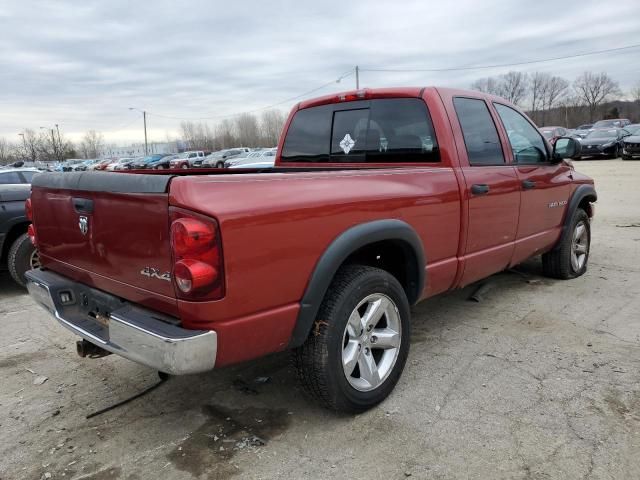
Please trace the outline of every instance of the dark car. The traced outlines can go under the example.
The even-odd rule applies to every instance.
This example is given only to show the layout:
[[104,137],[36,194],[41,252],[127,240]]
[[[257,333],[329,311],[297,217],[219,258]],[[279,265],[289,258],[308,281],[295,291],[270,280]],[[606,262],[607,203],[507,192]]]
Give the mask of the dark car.
[[557,126],[549,126],[547,127],[540,127],[539,130],[543,135],[547,139],[551,145],[554,145],[557,139],[564,136],[569,136],[569,132],[566,128]]
[[593,129],[612,128],[623,128],[632,123],[629,119],[607,119],[605,120],[601,120],[594,123],[592,127]]
[[169,169],[171,164],[171,160],[177,159],[178,154],[156,154],[156,155],[151,156],[155,158],[147,164],[146,168],[151,169]]
[[589,133],[586,137],[581,140],[582,147],[581,158],[595,156],[615,158],[619,157],[623,147],[623,138],[629,134],[626,130],[618,128],[606,128],[604,129],[595,129]]
[[623,129],[630,134],[623,138],[622,160],[629,160],[640,156],[640,124],[631,124],[633,125],[628,125]]
[[155,168],[157,163],[162,159],[168,155],[166,154],[154,154],[152,155],[146,156],[135,160],[130,167],[132,169],[151,169]]
[[573,129],[573,134],[580,138],[584,138],[593,128],[593,124],[583,124]]
[[26,212],[25,201],[30,195],[31,187],[29,183],[14,184],[10,183],[0,184],[0,266],[7,269],[14,280],[21,286],[25,287],[25,272],[40,265],[37,252],[28,234],[30,221]]

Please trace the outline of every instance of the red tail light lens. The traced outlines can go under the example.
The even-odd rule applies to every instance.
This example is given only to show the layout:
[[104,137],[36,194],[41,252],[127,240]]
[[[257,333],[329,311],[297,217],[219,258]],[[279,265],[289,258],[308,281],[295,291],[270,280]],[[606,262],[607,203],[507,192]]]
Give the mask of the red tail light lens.
[[35,246],[37,245],[36,242],[36,236],[35,227],[32,225],[34,224],[29,224],[27,232],[28,235],[32,244]]
[[28,199],[25,202],[25,214],[28,220],[31,221],[33,220],[33,216],[31,199],[30,198],[26,198]]
[[221,242],[218,225],[214,219],[176,208],[170,208],[170,215],[171,221],[170,236],[174,266],[172,276],[178,297],[190,300],[214,300],[224,297],[224,281]]

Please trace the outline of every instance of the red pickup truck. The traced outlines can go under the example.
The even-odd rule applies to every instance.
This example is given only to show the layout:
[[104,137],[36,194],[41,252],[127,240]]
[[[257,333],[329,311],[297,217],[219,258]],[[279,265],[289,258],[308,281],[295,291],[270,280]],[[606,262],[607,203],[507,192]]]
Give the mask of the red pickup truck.
[[198,170],[119,173],[88,172],[38,175],[34,178],[29,208],[33,219],[32,236],[40,252],[42,268],[27,273],[29,291],[58,321],[84,339],[77,346],[81,355],[115,353],[170,374],[194,374],[291,348],[303,386],[326,406],[342,411],[362,411],[380,402],[391,392],[403,369],[409,349],[410,306],[436,294],[461,287],[541,254],[545,275],[566,280],[584,274],[589,257],[590,225],[596,193],[591,179],[575,171],[569,159],[580,154],[578,141],[561,137],[552,148],[526,116],[503,99],[476,92],[439,88],[403,88],[352,91],[301,102],[292,110],[281,135],[274,168],[259,170]]

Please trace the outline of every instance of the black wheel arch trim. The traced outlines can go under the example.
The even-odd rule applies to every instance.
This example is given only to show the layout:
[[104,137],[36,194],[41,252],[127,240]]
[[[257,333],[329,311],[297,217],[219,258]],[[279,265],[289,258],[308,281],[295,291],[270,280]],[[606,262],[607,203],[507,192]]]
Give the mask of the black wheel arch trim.
[[416,280],[409,285],[407,295],[410,304],[415,304],[419,299],[426,283],[425,273],[426,259],[421,239],[414,229],[406,222],[396,219],[388,219],[368,222],[351,227],[335,238],[323,253],[315,267],[300,303],[300,310],[289,343],[290,348],[301,346],[307,338],[325,295],[336,273],[340,267],[351,254],[363,247],[381,241],[400,241],[404,248],[409,248],[415,257],[415,265],[408,265],[409,269],[414,267]]
[[595,202],[597,199],[597,194],[593,185],[589,184],[582,184],[577,187],[570,199],[566,213],[560,237],[554,248],[558,248],[570,233],[570,224],[574,213],[582,202],[582,201],[586,199],[590,202]]

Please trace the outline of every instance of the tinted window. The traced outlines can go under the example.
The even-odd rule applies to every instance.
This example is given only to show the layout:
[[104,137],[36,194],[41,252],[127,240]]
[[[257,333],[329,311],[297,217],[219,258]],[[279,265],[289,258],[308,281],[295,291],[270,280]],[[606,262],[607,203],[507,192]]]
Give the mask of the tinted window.
[[19,184],[24,183],[22,179],[18,173],[16,172],[8,172],[4,173],[0,173],[0,184]]
[[455,110],[461,125],[469,161],[470,165],[493,165],[506,163],[505,161],[496,127],[492,119],[487,106],[483,100],[458,97],[454,99]]
[[547,152],[545,144],[537,129],[530,124],[520,113],[509,107],[499,104],[494,104],[495,107],[507,133],[515,162],[520,164],[527,163],[538,163],[547,161]]
[[304,109],[297,112],[287,132],[281,157],[283,162],[327,162],[329,158],[330,139],[331,137],[332,105],[326,105],[312,108]]
[[406,99],[384,99],[314,107],[297,112],[287,133],[282,154],[282,162],[301,161],[326,162],[378,162],[382,163],[397,162],[439,162],[439,154],[433,127],[425,104],[421,99],[408,98]]

